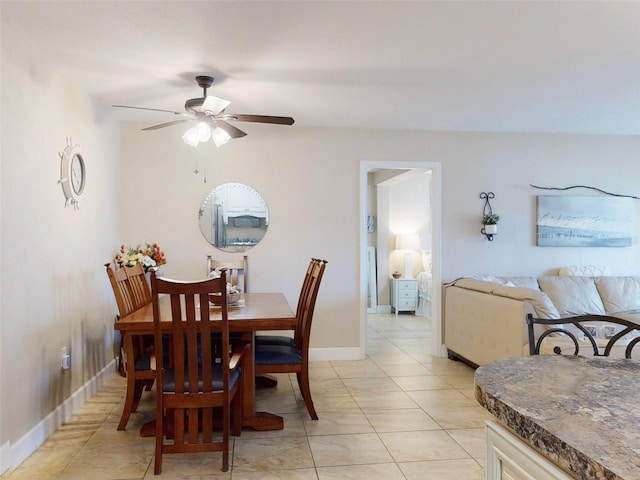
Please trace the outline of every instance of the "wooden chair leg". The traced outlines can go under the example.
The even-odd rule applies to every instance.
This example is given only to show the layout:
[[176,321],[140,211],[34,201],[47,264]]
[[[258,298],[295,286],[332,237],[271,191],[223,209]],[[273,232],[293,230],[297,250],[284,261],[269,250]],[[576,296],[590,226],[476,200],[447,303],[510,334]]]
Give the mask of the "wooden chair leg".
[[298,384],[299,387],[304,400],[308,411],[312,420],[318,420],[318,416],[315,410],[312,399],[310,390],[309,381],[309,377],[308,370],[303,370],[303,372],[296,373]]
[[161,473],[162,467],[162,439],[160,439],[160,444],[157,438],[156,440],[155,456],[154,469],[154,475],[158,475]]
[[133,403],[132,405],[131,412],[136,412],[145,386],[145,381],[143,380],[136,380],[135,383]]
[[223,406],[222,411],[223,417],[222,424],[223,422],[222,435],[222,471],[227,472],[229,468],[229,440],[230,432],[231,410],[231,401],[230,404]]
[[134,404],[138,405],[135,401],[135,391],[137,387],[134,379],[129,375],[127,378],[127,384],[125,402],[122,413],[120,421],[118,425],[117,430],[125,430],[127,424],[132,411],[135,411]]
[[231,411],[231,416],[232,432],[233,436],[240,436],[242,428],[242,389],[239,389],[232,400]]

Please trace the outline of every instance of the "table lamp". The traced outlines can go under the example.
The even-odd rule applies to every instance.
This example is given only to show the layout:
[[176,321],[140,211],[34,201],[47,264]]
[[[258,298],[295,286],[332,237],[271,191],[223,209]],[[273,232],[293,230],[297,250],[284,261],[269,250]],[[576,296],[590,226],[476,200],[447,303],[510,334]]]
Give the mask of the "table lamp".
[[396,250],[404,250],[404,279],[412,279],[412,257],[414,252],[420,249],[420,241],[418,233],[411,233],[409,234],[401,234],[396,236]]

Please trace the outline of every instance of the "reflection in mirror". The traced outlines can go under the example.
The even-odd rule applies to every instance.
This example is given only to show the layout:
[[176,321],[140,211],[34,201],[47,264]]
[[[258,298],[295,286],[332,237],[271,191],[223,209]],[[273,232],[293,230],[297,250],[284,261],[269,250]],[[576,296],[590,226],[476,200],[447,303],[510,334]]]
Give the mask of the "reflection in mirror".
[[258,243],[266,233],[269,220],[269,212],[265,202],[258,192],[246,185],[238,183],[227,183],[214,188],[204,200],[199,210],[199,224],[202,234],[210,244],[225,252],[245,252]]

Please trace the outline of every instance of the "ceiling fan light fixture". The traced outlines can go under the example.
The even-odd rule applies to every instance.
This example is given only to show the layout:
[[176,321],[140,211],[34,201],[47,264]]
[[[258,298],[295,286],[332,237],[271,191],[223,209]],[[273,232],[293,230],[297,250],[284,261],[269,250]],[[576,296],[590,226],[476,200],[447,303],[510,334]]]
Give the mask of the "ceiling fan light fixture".
[[184,142],[193,147],[198,147],[196,146],[200,143],[199,138],[199,137],[196,126],[192,128],[188,129],[182,137]]
[[199,142],[206,142],[210,139],[212,134],[210,125],[205,121],[199,121],[195,127],[196,132]]
[[219,127],[216,127],[213,131],[211,135],[212,138],[217,147],[219,147],[225,144],[229,141],[231,137],[230,136],[226,131]]
[[196,77],[196,81],[203,90],[202,97],[188,99],[184,106],[186,113],[171,110],[123,105],[112,105],[115,107],[164,112],[185,117],[177,120],[162,123],[144,128],[141,130],[150,131],[187,122],[196,122],[196,125],[185,132],[182,137],[184,142],[193,147],[197,147],[199,143],[208,142],[211,138],[218,147],[225,144],[231,139],[242,138],[248,134],[227,121],[251,122],[282,125],[292,125],[295,120],[291,117],[245,114],[231,114],[225,113],[226,107],[232,103],[228,100],[207,94],[208,88],[213,84],[214,78],[210,76],[201,75]]

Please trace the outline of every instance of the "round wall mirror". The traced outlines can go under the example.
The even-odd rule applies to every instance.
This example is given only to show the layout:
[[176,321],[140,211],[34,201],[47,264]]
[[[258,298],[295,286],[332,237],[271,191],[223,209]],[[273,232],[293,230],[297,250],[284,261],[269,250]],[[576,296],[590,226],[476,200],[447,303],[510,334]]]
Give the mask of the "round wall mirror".
[[269,213],[266,203],[259,193],[250,187],[240,183],[227,183],[218,186],[209,193],[202,203],[199,210],[199,224],[202,234],[211,245],[225,252],[245,252],[260,242],[266,233],[269,222]]

